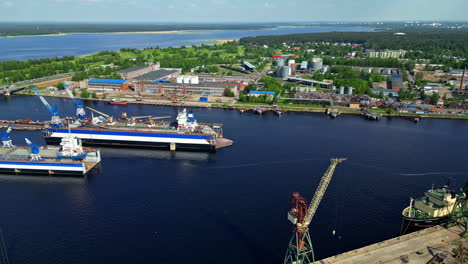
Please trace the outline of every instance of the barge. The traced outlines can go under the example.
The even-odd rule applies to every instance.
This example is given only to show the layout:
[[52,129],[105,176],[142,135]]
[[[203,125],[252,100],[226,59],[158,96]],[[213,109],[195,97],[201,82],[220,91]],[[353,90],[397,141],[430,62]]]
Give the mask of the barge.
[[192,150],[212,151],[233,145],[233,141],[223,138],[222,124],[197,123],[192,112],[188,112],[184,109],[178,113],[177,117],[175,122],[157,121],[160,117],[145,116],[137,117],[128,117],[124,113],[119,120],[87,107],[91,110],[102,114],[100,116],[85,120],[84,119],[78,120],[72,123],[65,124],[61,127],[49,128],[44,131],[44,138],[48,144],[56,144],[60,142],[62,138],[70,134],[82,140],[84,145],[96,145],[151,148],[161,148],[173,150],[179,149]]
[[48,146],[44,147],[40,147],[32,143],[29,139],[25,138],[26,142],[29,146],[21,147],[14,146],[7,132],[2,137],[3,146],[0,150],[0,173],[17,174],[33,174],[52,175],[75,176],[84,176],[101,162],[99,150],[87,148],[83,148],[81,144],[81,140],[71,135],[65,136],[61,139],[60,147]]

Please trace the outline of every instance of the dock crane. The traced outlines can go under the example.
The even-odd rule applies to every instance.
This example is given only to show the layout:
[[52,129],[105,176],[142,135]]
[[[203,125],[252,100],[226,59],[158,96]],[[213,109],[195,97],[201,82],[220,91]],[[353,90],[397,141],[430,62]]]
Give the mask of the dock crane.
[[62,126],[62,122],[59,116],[59,114],[57,108],[58,107],[52,107],[39,92],[36,88],[31,89],[33,90],[40,99],[44,105],[49,111],[52,117],[51,120],[51,124],[52,128],[61,128]]
[[14,146],[10,137],[10,133],[12,130],[13,126],[11,125],[9,125],[6,131],[1,133],[2,142],[3,144],[3,148],[13,148]]
[[81,99],[77,99],[70,90],[65,82],[62,82],[64,88],[72,100],[76,107],[76,116],[78,119],[82,119],[86,118],[86,113],[84,109],[83,101]]
[[32,143],[28,138],[25,138],[25,140],[28,145],[30,149],[31,155],[31,161],[40,161],[42,159],[40,154],[40,150],[37,144]]
[[99,111],[88,106],[85,106],[85,108],[91,110],[91,111],[99,114],[108,120],[109,122],[113,122],[113,120],[114,120],[112,116],[109,115]]
[[313,198],[308,207],[306,200],[297,192],[293,193],[291,198],[292,206],[291,210],[288,213],[288,220],[293,223],[294,226],[293,231],[294,233],[290,241],[283,264],[304,264],[315,263],[314,253],[308,227],[315,214],[318,207],[331,180],[335,169],[337,165],[346,159],[331,158],[330,160],[331,164],[323,175],[317,188]]

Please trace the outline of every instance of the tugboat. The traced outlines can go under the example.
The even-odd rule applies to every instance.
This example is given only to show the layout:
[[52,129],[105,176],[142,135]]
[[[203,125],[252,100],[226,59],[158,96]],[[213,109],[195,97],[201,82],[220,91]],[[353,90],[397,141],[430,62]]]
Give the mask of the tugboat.
[[468,182],[461,193],[457,193],[454,191],[449,189],[448,185],[442,187],[438,189],[433,188],[425,192],[425,196],[417,199],[410,198],[410,205],[403,210],[402,215],[404,223],[402,233],[406,233],[442,224],[447,223],[450,215],[452,213],[457,202],[462,202],[465,207],[467,206],[467,192]]
[[119,101],[116,99],[112,99],[108,101],[108,104],[115,105],[128,105],[128,102],[126,101]]

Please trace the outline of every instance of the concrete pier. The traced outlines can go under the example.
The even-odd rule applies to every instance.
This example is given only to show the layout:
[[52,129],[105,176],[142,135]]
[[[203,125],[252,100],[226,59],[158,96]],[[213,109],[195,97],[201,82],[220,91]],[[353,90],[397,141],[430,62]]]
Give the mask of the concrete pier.
[[355,264],[372,263],[399,264],[403,263],[414,264],[442,263],[438,260],[443,259],[443,263],[448,264],[453,263],[462,263],[454,257],[453,249],[460,247],[468,247],[468,237],[461,237],[462,229],[457,226],[446,228],[440,226],[436,226],[399,237],[391,239],[368,246],[331,257],[318,261],[315,263],[326,264],[334,263],[339,264]]

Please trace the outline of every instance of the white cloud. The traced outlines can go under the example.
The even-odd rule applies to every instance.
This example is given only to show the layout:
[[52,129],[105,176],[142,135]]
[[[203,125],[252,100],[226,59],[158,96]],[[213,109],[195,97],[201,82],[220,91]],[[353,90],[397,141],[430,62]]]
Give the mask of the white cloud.
[[170,9],[175,9],[176,8],[175,5],[171,4],[167,7]]
[[192,2],[189,6],[191,7],[189,8],[196,8],[199,6],[197,4],[193,3]]
[[7,7],[11,7],[15,4],[11,1],[4,1],[0,4],[2,4],[2,6]]
[[273,8],[274,6],[269,2],[265,2],[264,5],[265,8]]
[[222,5],[226,4],[226,1],[224,0],[211,0],[211,3],[215,5]]
[[80,0],[80,4],[85,5],[91,5],[103,2],[106,0]]

